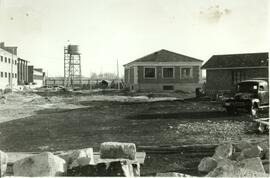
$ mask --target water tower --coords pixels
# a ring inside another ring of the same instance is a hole
[[[65,87],[70,87],[74,88],[75,84],[77,86],[79,85],[80,87],[82,83],[81,76],[81,56],[79,50],[79,46],[77,45],[69,45],[64,47],[64,83]]]

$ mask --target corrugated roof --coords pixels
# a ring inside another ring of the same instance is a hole
[[[257,67],[268,66],[268,53],[266,52],[262,52],[264,53],[252,53],[238,54],[218,55],[213,55],[202,67],[202,69],[219,68],[226,68],[245,67]]]
[[[187,56],[170,51],[163,49],[145,56],[131,62],[125,65],[127,65],[136,62],[203,62],[202,60],[196,59],[192,57]]]

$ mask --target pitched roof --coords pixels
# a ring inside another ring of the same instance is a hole
[[[202,67],[202,69],[219,68],[228,68],[247,67],[257,67],[268,66],[268,53],[266,52],[262,53],[252,53],[238,54],[218,55],[213,55]]]
[[[170,51],[163,49],[145,56],[131,62],[127,64],[124,65],[126,65],[137,62],[204,62],[201,60],[197,59],[187,56]]]

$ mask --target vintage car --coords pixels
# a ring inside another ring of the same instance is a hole
[[[241,82],[237,84],[236,89],[236,93],[234,97],[229,99],[225,101],[224,106],[226,109],[228,113],[233,114],[237,113],[240,110],[245,110],[249,112],[253,116],[257,115],[258,110],[264,108],[268,108],[269,106],[269,95],[268,80],[266,79],[254,79],[250,80],[246,80]]]

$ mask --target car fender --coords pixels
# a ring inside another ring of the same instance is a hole
[[[252,99],[251,100],[251,104],[254,105],[256,103],[258,106],[259,107],[260,100],[258,98],[254,98]]]

